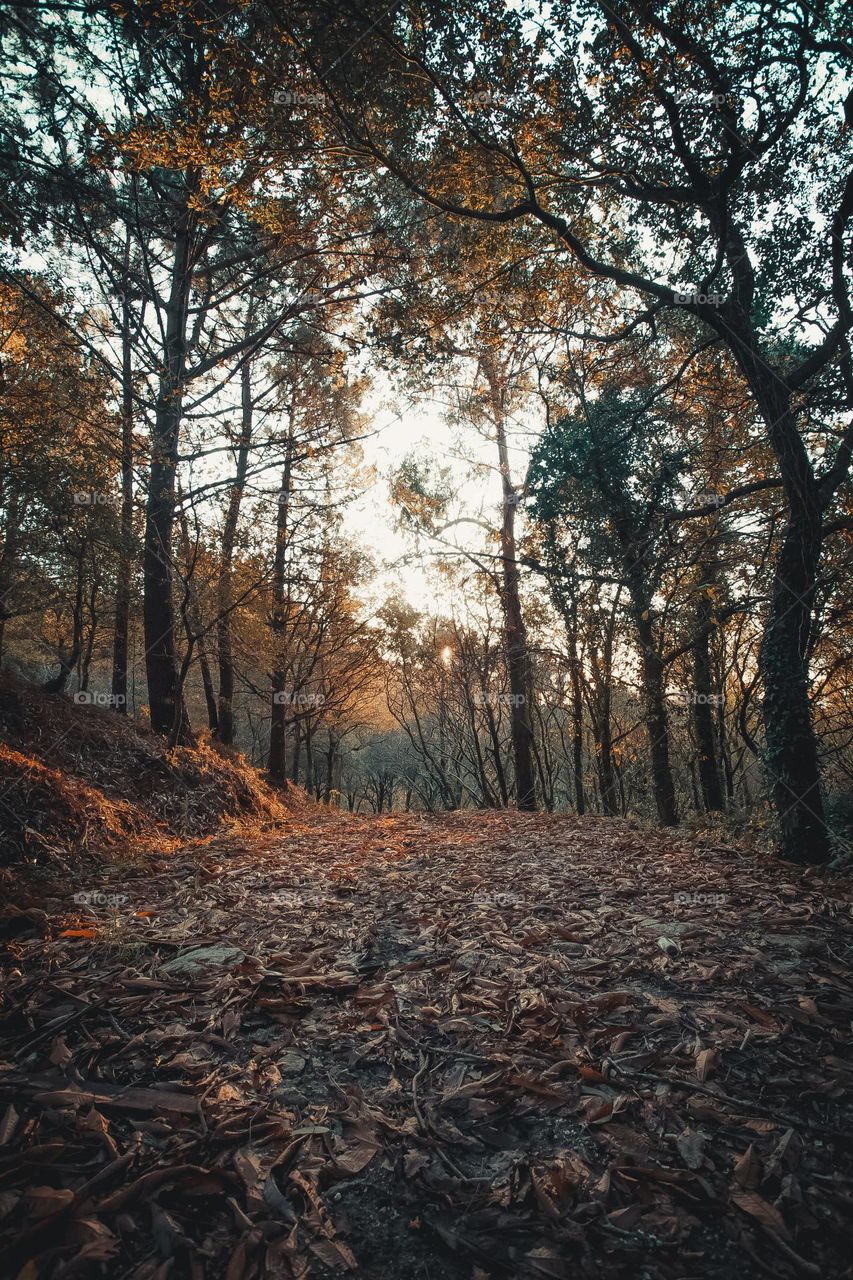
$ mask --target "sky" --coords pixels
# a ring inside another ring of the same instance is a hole
[[[496,445],[482,438],[475,429],[449,423],[440,399],[401,402],[390,395],[376,395],[367,406],[374,432],[362,442],[365,466],[374,470],[367,491],[345,510],[343,527],[347,535],[371,550],[378,567],[370,597],[379,601],[390,596],[401,596],[420,611],[452,613],[453,595],[446,580],[429,568],[434,556],[417,553],[412,536],[399,528],[396,513],[389,496],[389,477],[409,454],[433,457],[439,466],[448,466],[467,515],[481,516],[492,524],[499,517],[501,498],[500,478],[496,468]],[[519,431],[512,436],[511,451],[514,479],[519,482],[526,472],[529,437]],[[483,548],[486,535],[482,529],[463,524],[448,534],[457,544],[473,551]],[[462,454],[483,465],[474,477]],[[440,549],[422,540],[420,552]]]

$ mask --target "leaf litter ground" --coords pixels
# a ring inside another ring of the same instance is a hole
[[[142,1280],[360,1275],[384,1280],[573,1277],[728,1278],[853,1276],[853,1126],[850,1122],[851,890],[850,879],[797,871],[614,821],[509,813],[359,817],[301,814],[284,832],[251,840],[233,836],[138,866],[21,885],[0,920],[5,939],[0,1078],[0,1250],[4,1274],[24,1280],[106,1276]]]

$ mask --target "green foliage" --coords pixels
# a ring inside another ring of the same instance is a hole
[[[606,389],[598,399],[586,401],[580,413],[563,418],[544,434],[533,451],[528,477],[529,514],[553,542],[569,534],[583,542],[586,559],[599,571],[620,569],[627,546],[642,543],[647,552],[661,536],[660,515],[673,504],[687,460],[686,447],[674,437],[663,414],[653,412],[640,394],[621,395],[614,389]]]

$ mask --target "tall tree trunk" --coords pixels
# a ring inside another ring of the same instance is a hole
[[[801,864],[819,865],[828,859],[829,848],[821,790],[817,745],[811,718],[807,649],[820,546],[820,516],[815,520],[805,501],[799,511],[791,513],[774,571],[771,608],[760,651],[760,666],[764,683],[765,759],[771,775],[774,803],[781,832],[780,856]]]
[[[218,621],[217,625],[219,686],[217,738],[224,744],[231,745],[234,739],[234,717],[233,712],[234,674],[231,625],[233,565],[235,542],[249,459],[253,428],[253,410],[251,376],[252,362],[247,358],[241,369],[241,430],[236,453],[235,479],[230,491],[223,529],[218,592]],[[247,310],[246,331],[250,333],[254,315],[251,304]]]
[[[480,791],[482,807],[487,808],[496,808],[495,797],[489,784],[484,756],[479,737],[475,707],[475,701],[466,679],[462,689],[467,715],[468,725],[470,729],[475,771]]]
[[[333,734],[330,729],[329,734],[329,739],[326,754],[326,777],[323,798],[325,803],[329,806],[334,783],[334,770],[337,746],[337,742]]]
[[[271,780],[283,788],[287,787],[286,754],[286,739],[287,711],[285,682],[286,678],[284,645],[287,620],[285,583],[287,542],[289,531],[288,521],[294,438],[293,415],[291,411],[282,478],[282,486],[277,505],[276,536],[272,586],[273,602],[271,624],[274,652],[271,679],[272,691],[270,741],[268,764],[268,773]]]
[[[293,739],[292,758],[291,781],[298,786],[300,779],[301,753],[302,737],[300,723],[294,721],[293,730]]]
[[[661,826],[675,826],[678,821],[674,782],[670,762],[668,721],[666,704],[665,667],[655,641],[654,631],[649,619],[650,601],[634,602],[634,619],[641,650],[643,690],[653,789],[658,818]]]
[[[531,681],[527,638],[520,599],[520,577],[516,551],[515,520],[518,495],[511,478],[502,397],[493,372],[487,368],[497,440],[503,501],[500,537],[502,565],[502,584],[505,648],[511,695],[511,733],[516,782],[516,802],[519,809],[529,811],[536,810],[535,780],[533,756],[533,733],[530,712]]]
[[[197,645],[208,720],[208,727],[214,734],[217,728],[217,704],[214,691],[206,640],[206,630],[197,591],[191,576],[193,571],[192,554],[186,511],[182,504],[180,511],[180,525],[183,555],[187,576],[185,587],[184,620],[187,639],[190,650]],[[185,675],[180,679],[180,690],[184,691]],[[178,499],[183,503],[180,486],[178,486]]]
[[[89,628],[84,649],[81,657],[80,686],[80,691],[88,691],[91,666],[98,627],[97,600],[97,594],[99,586],[99,577],[93,565],[93,577],[90,587],[88,599]]]
[[[624,522],[619,530],[623,553],[624,574],[630,598],[631,611],[641,654],[642,685],[653,790],[659,823],[663,826],[677,826],[678,819],[674,781],[670,761],[669,731],[666,698],[666,671],[652,620],[652,591],[644,570],[645,545],[634,540],[628,526]]]
[[[790,393],[756,353],[738,353],[764,419],[779,468],[787,505],[787,517],[775,566],[770,609],[758,659],[764,686],[763,714],[765,737],[765,763],[771,776],[772,794],[781,836],[779,855],[802,865],[819,865],[827,860],[830,853],[821,788],[818,748],[811,715],[809,668],[809,644],[822,539],[823,504],[821,494],[791,408]]]
[[[532,742],[535,771],[542,803],[547,812],[552,812],[554,807],[554,774],[553,761],[550,755],[548,747],[547,732],[540,712],[537,711],[536,721],[540,727],[540,735],[533,733]]]
[[[305,789],[309,794],[315,789],[315,778],[313,748],[313,727],[310,719],[305,721],[305,769],[306,773],[305,780]]]
[[[694,729],[698,751],[697,758],[699,781],[704,809],[709,812],[721,811],[725,807],[718,761],[713,709],[719,695],[715,693],[713,686],[710,638],[713,621],[713,605],[706,592],[702,591],[696,613],[697,633],[692,648],[693,684],[692,708]]]
[[[617,589],[608,614],[598,614],[603,624],[600,656],[597,642],[594,637],[589,644],[589,657],[593,681],[593,691],[591,701],[591,712],[597,759],[597,773],[599,782],[602,810],[606,816],[616,816],[619,811],[617,783],[613,751],[612,720],[613,656],[617,616],[623,590],[621,586]]]
[[[164,367],[160,380],[151,439],[151,455],[143,565],[144,595],[143,607],[148,695],[152,728],[156,733],[175,736],[179,743],[191,743],[191,729],[179,685],[173,593],[173,539],[178,451],[185,373],[187,314],[191,283],[189,213],[184,212],[175,239],[164,348]]]
[[[725,786],[725,796],[727,804],[733,803],[735,796],[734,773],[728,739],[726,717],[725,698],[723,693],[717,712],[717,738],[720,745],[720,755]],[[722,680],[720,684],[722,690]]]
[[[122,366],[121,381],[122,401],[121,424],[121,486],[120,541],[116,582],[111,691],[113,696],[112,708],[121,714],[128,714],[128,670],[131,578],[133,551],[133,386],[129,266],[129,252],[130,238],[128,234],[125,253],[124,288],[122,300]]]
[[[208,719],[208,726],[215,737],[218,725],[218,708],[214,688],[209,659],[205,647],[200,643],[199,662]]]
[[[570,674],[572,689],[572,760],[574,780],[575,805],[578,815],[583,815],[586,810],[583,767],[583,697],[577,649],[576,620],[575,615],[575,627],[569,636],[571,670]]]

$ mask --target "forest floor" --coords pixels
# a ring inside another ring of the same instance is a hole
[[[4,970],[0,1036],[0,1271],[23,1280],[108,1276],[146,1280],[359,1275],[377,1280],[482,1280],[512,1277],[736,1278],[853,1276],[853,1064],[847,1055],[853,1004],[850,878],[797,870],[616,821],[508,813],[364,818],[305,811],[280,831],[251,839],[230,835],[141,863],[7,882],[14,903],[0,912]]]

